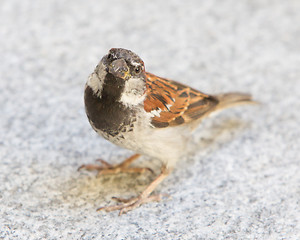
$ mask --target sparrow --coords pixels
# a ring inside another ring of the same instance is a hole
[[[88,119],[92,127],[99,135],[118,146],[132,150],[137,153],[116,166],[100,159],[101,165],[93,164],[82,165],[79,169],[96,170],[101,174],[132,173],[141,173],[150,169],[144,168],[129,167],[131,163],[141,155],[146,155],[160,160],[162,164],[161,173],[136,197],[129,199],[115,198],[119,203],[115,205],[102,207],[97,210],[113,211],[118,210],[120,215],[151,201],[160,201],[164,194],[152,194],[155,189],[173,170],[177,161],[181,159],[185,152],[187,142],[193,131],[200,123],[203,118],[207,117],[210,113],[239,104],[254,103],[249,94],[239,93],[229,93],[214,95],[209,95],[188,86],[175,81],[160,77],[145,71],[144,61],[132,51],[120,48],[112,48],[101,60],[89,77],[85,86],[84,96],[85,108]]]

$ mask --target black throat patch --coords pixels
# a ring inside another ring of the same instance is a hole
[[[135,119],[135,113],[127,107],[126,107],[118,101],[124,88],[124,84],[118,81],[125,80],[114,78],[111,74],[107,74],[107,79],[105,79],[101,97],[96,96],[92,89],[88,86],[86,86],[84,97],[86,112],[90,122],[91,122],[96,129],[108,134],[112,136],[116,136],[119,132],[129,127],[131,124],[132,119]]]

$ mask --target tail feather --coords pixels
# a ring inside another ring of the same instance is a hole
[[[219,102],[216,107],[217,110],[221,110],[222,109],[231,107],[236,105],[247,104],[253,104],[258,103],[253,100],[250,94],[241,93],[233,92],[234,93],[230,93],[220,94],[215,96],[218,100]]]

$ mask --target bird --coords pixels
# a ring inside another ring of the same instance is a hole
[[[112,211],[119,211],[119,215],[126,213],[148,202],[159,201],[163,198],[165,194],[152,194],[156,188],[173,170],[176,164],[184,155],[188,140],[202,120],[213,112],[237,105],[243,104],[254,103],[250,94],[234,92],[229,93],[212,95],[206,94],[184,84],[165,78],[160,77],[146,71],[144,62],[139,56],[130,50],[119,48],[112,48],[101,60],[86,82],[84,93],[85,110],[90,124],[99,135],[118,146],[134,151],[134,155],[115,165],[100,159],[101,164],[84,164],[78,169],[97,170],[99,174],[142,173],[151,169],[147,168],[130,167],[131,163],[143,155],[160,160],[161,164],[161,172],[141,193],[134,197],[128,199],[120,198],[113,198],[119,202],[114,205],[101,207],[97,210]]]

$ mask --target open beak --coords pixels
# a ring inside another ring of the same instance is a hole
[[[129,79],[131,76],[129,69],[125,60],[123,59],[119,59],[115,60],[110,64],[108,68],[109,72],[110,73],[117,77],[121,78],[125,80]]]

